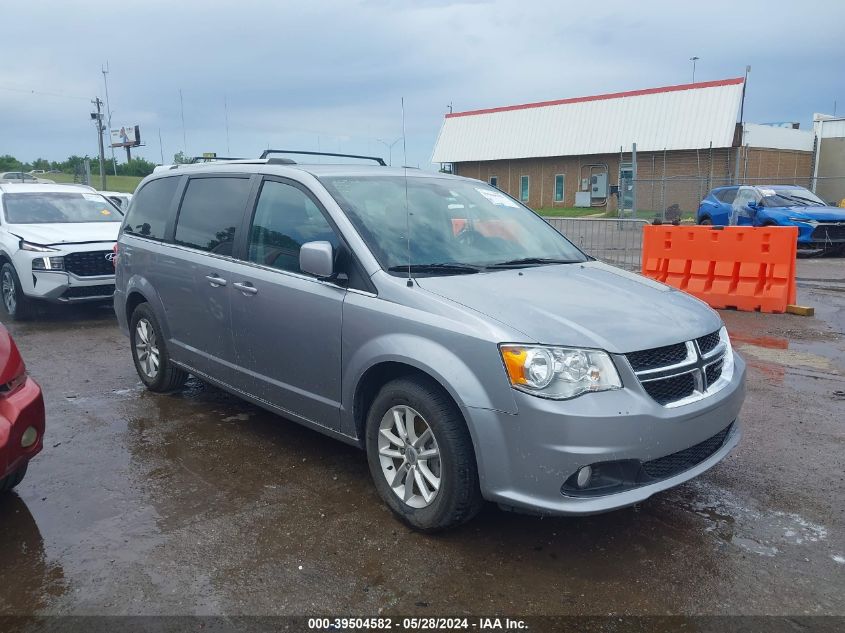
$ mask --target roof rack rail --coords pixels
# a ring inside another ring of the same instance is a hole
[[[196,156],[191,158],[194,163],[201,162],[227,161],[243,160],[243,158],[237,157],[222,157],[216,156],[212,157],[208,156]]]
[[[382,166],[386,166],[384,159],[380,157],[348,154],[310,151],[284,150],[268,149],[262,153],[261,158],[268,158],[268,154],[294,154],[316,156],[341,157],[373,161]]]

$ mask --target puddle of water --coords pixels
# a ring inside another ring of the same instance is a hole
[[[812,545],[826,540],[828,533],[827,527],[812,522],[798,514],[769,510],[761,511],[744,504],[732,493],[707,482],[697,480],[689,483],[693,496],[681,500],[680,504],[707,521],[709,525],[704,529],[722,540],[751,553],[774,558],[787,547]]]

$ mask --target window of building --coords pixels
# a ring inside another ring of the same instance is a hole
[[[554,181],[554,202],[562,202],[564,199],[565,190],[564,189],[564,182],[565,176],[561,174],[555,176]]]
[[[180,180],[180,177],[166,177],[153,180],[144,185],[136,195],[128,215],[124,229],[124,233],[155,239],[163,239],[166,225],[169,218],[173,198]]]
[[[340,243],[334,231],[314,201],[303,191],[295,186],[275,181],[265,181],[260,194],[251,228],[248,255],[250,261],[275,268],[295,272],[301,272],[299,264],[299,251],[304,243],[314,241],[328,241],[336,251]]]
[[[528,202],[529,198],[529,176],[525,175],[520,177],[520,200],[523,202]]]
[[[494,187],[498,188],[498,180],[497,176],[491,176],[489,180],[489,184]]]
[[[250,182],[248,177],[211,177],[209,178],[192,178],[189,182],[179,212],[175,234],[175,243],[220,255],[231,255],[237,227],[242,219]]]

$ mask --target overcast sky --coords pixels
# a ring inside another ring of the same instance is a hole
[[[563,2],[559,0],[479,1],[297,0],[214,2],[209,0],[41,1],[4,6],[0,59],[0,154],[10,153],[23,160],[62,159],[70,154],[97,155],[96,134],[89,117],[93,96],[105,97],[101,66],[109,62],[109,93],[113,125],[139,124],[145,146],[135,153],[157,163],[184,149],[192,156],[206,151],[254,157],[265,147],[388,154],[377,138],[392,142],[402,135],[400,97],[405,97],[408,164],[427,167],[436,136],[449,102],[455,111],[685,83],[692,79],[691,56],[699,56],[695,80],[713,80],[739,76],[751,64],[745,117],[752,122],[798,121],[807,128],[815,111],[845,113],[845,4],[842,0],[787,2],[613,2]],[[394,164],[401,164],[402,141],[393,146]],[[184,99],[185,139],[180,114],[179,89]],[[224,99],[228,102],[229,139],[227,148]]]

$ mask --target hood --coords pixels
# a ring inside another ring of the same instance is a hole
[[[50,245],[91,242],[112,242],[116,241],[122,222],[90,222],[86,223],[25,224],[8,224],[8,232],[27,241],[42,245]]]
[[[598,262],[588,262],[583,264],[552,265],[475,274],[418,278],[417,283],[424,289],[493,318],[525,334],[525,340],[512,342],[533,342],[604,349],[614,353],[625,353],[690,340],[716,331],[723,324],[717,313],[692,296],[641,276]]]
[[[845,222],[845,208],[829,206],[793,206],[791,207],[777,207],[766,209],[770,212],[774,212],[782,214],[786,217],[805,217],[810,220],[829,222]]]

